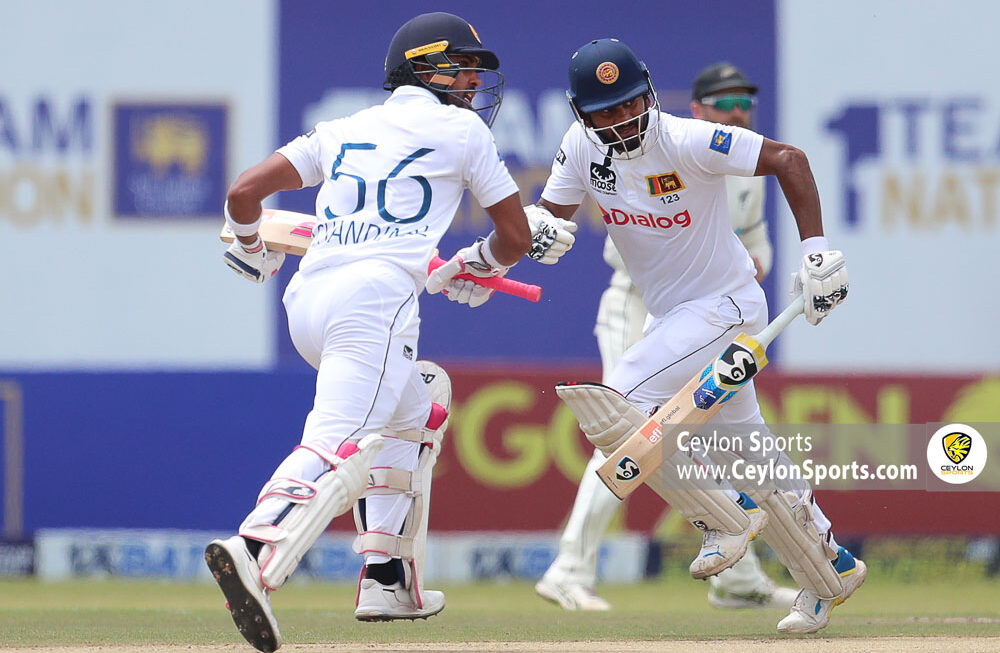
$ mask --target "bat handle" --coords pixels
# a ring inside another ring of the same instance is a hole
[[[470,280],[479,285],[507,294],[519,297],[534,302],[539,302],[543,290],[540,286],[521,282],[503,277],[479,277],[469,274],[458,274],[455,278]],[[434,256],[429,263],[428,272],[434,271],[447,261],[438,256]]]
[[[758,334],[754,337],[761,346],[766,348],[782,330],[788,326],[804,309],[804,299],[802,294],[798,294],[785,309]]]

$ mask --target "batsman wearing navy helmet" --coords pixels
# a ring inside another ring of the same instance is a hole
[[[474,27],[460,17],[442,12],[419,15],[402,26],[392,39],[385,61],[386,101],[346,117],[321,122],[240,175],[229,189],[223,214],[237,238],[223,256],[227,266],[252,283],[266,283],[282,265],[285,255],[268,251],[259,234],[263,200],[277,192],[316,187],[313,239],[283,295],[291,340],[302,358],[317,370],[315,398],[298,442],[266,482],[234,536],[209,543],[205,559],[222,591],[236,626],[249,643],[264,653],[280,648],[282,640],[270,601],[333,518],[353,508],[358,534],[354,549],[364,557],[356,598],[355,618],[365,621],[429,618],[445,608],[445,594],[422,586],[432,474],[448,424],[451,384],[445,371],[434,363],[418,360],[419,297],[424,289],[475,309],[489,300],[493,290],[454,275],[500,276],[527,254],[544,263],[553,263],[572,246],[573,236],[554,219],[544,222],[527,220],[516,185],[497,150],[489,128],[503,95],[498,56],[483,45]],[[468,188],[493,221],[493,231],[457,253],[429,276],[427,267]]]
[[[575,413],[588,440],[608,455],[654,412],[711,362],[722,345],[741,331],[758,332],[767,324],[767,307],[752,259],[731,227],[726,190],[726,177],[775,175],[796,220],[801,241],[802,258],[792,289],[804,295],[807,322],[817,326],[847,295],[848,280],[843,254],[830,248],[823,233],[819,195],[805,154],[793,146],[768,139],[742,126],[675,117],[661,111],[648,69],[624,42],[610,38],[591,41],[575,51],[570,61],[568,97],[576,119],[563,138],[538,206],[556,217],[569,221],[588,195],[599,206],[610,237],[650,314],[641,339],[624,353],[602,383],[560,385],[556,391]],[[761,533],[802,588],[788,615],[778,623],[779,632],[812,633],[828,625],[832,608],[850,596],[867,576],[865,564],[835,542],[830,524],[805,483],[740,491],[672,482],[666,467],[691,460],[679,454],[676,443],[664,443],[664,465],[646,483],[704,533],[701,549],[689,567],[693,578],[708,578],[731,567],[746,553],[748,542]],[[744,433],[765,429],[752,382],[726,400],[710,424]],[[785,452],[759,453],[748,446],[717,453],[742,456],[747,464],[791,464]]]

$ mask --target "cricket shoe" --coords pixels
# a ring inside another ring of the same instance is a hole
[[[214,540],[206,547],[205,556],[206,562],[227,601],[226,605],[240,633],[256,650],[266,653],[276,651],[282,644],[282,638],[270,606],[268,592],[262,584],[259,564],[246,547],[246,541],[241,536],[234,536],[224,540]]]
[[[821,599],[813,592],[803,588],[797,596],[789,614],[777,624],[778,633],[794,633],[799,634],[812,633],[820,630],[829,624],[831,610],[845,601],[862,585],[866,578],[867,570],[865,563],[851,554],[844,547],[840,547],[837,558],[834,562],[834,567],[841,576],[843,587],[841,594],[834,599]]]
[[[356,619],[360,621],[381,621],[426,619],[441,612],[445,606],[445,598],[443,592],[431,590],[423,590],[420,594],[421,606],[415,606],[409,591],[398,582],[391,585],[383,585],[372,578],[362,578],[359,584],[355,614]]]
[[[721,587],[712,587],[708,593],[708,601],[714,607],[721,609],[748,609],[755,608],[766,609],[771,608],[790,609],[799,593],[795,589],[776,585],[773,580],[767,578],[760,586],[748,592],[733,592]]]
[[[604,599],[596,594],[593,588],[578,583],[566,582],[557,582],[544,575],[541,580],[536,583],[535,588],[536,593],[543,598],[557,604],[566,610],[575,611],[607,611],[611,609],[611,605]]]
[[[745,555],[748,546],[766,526],[768,517],[749,496],[741,492],[739,502],[746,513],[750,522],[747,528],[741,533],[731,534],[718,530],[708,530],[704,533],[702,546],[697,557],[691,563],[689,569],[691,576],[695,579],[704,579],[719,573],[733,566]]]

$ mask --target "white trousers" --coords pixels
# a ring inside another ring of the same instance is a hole
[[[368,434],[424,427],[430,412],[430,398],[415,365],[419,330],[418,292],[410,275],[391,263],[370,260],[293,276],[283,296],[292,342],[301,356],[318,371],[313,407],[306,419],[300,444],[308,448],[295,449],[281,464],[271,477],[289,477],[312,481],[329,468],[327,463],[309,449],[314,448],[333,453],[347,440],[358,440]],[[404,495],[386,495],[366,499],[366,518],[370,529],[398,533],[412,501]],[[389,438],[372,466],[396,467],[412,471],[416,468],[420,444]],[[247,517],[246,526],[274,522],[286,506],[266,500]]]
[[[644,411],[660,406],[702,369],[741,331],[756,333],[767,323],[766,304],[763,292],[756,284],[751,284],[728,296],[686,302],[658,320],[650,318],[643,337],[643,325],[648,319],[641,297],[626,274],[615,271],[609,287],[602,295],[595,329],[604,369],[604,383],[619,390]],[[606,457],[596,449],[584,472],[569,519],[560,540],[560,552],[547,574],[566,581],[591,586],[595,584],[599,543],[620,501],[600,481],[595,473]],[[762,425],[763,421],[752,382],[723,407],[711,423]],[[742,592],[765,579],[751,551],[744,566],[754,566],[755,573],[731,574],[725,578],[712,577],[713,586],[723,579],[729,591]],[[817,503],[813,508],[817,528],[822,532],[829,531],[830,523]]]

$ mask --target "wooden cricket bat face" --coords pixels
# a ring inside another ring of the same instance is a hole
[[[751,336],[741,333],[725,350],[656,412],[630,437],[618,447],[598,470],[598,474],[613,493],[623,499],[629,495],[676,450],[676,434],[679,429],[704,424],[713,417],[730,398],[750,381],[767,363],[764,348]]]

